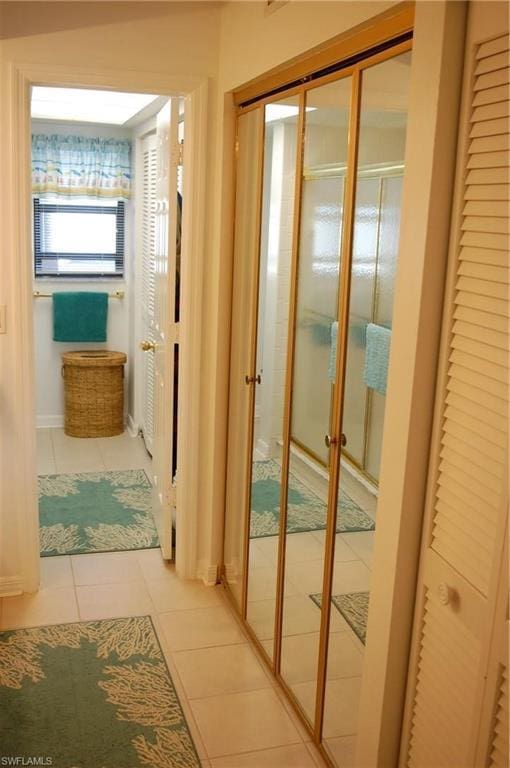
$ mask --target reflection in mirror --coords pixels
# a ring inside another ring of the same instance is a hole
[[[259,276],[256,364],[255,404],[254,416],[247,607],[247,621],[260,640],[269,657],[273,657],[278,545],[279,535],[285,375],[286,367],[289,312],[290,268],[292,245],[297,131],[299,100],[297,96],[269,104],[265,108],[265,132]]]
[[[331,342],[336,326],[342,233],[344,184],[351,87],[350,77],[307,91],[302,183],[295,324],[295,344],[292,381],[291,424],[289,463],[281,659],[281,674],[310,723],[314,723],[319,651],[320,611],[309,596],[321,593],[324,567],[324,549],[329,478],[328,451],[325,445],[325,435],[330,432],[330,416],[335,368],[331,353]]]
[[[237,319],[232,329],[230,372],[228,459],[229,466],[244,468],[244,471],[229,471],[227,476],[224,551],[225,576],[232,595],[238,606],[242,611],[242,589],[243,585],[246,533],[245,529],[248,495],[246,483],[247,468],[251,459],[245,429],[240,429],[239,424],[248,425],[250,417],[250,388],[245,385],[245,375],[251,368],[252,353],[246,339],[250,339],[254,313],[253,286],[253,265],[257,262],[258,224],[258,203],[260,172],[259,167],[262,133],[260,129],[262,116],[260,108],[239,115],[237,129],[238,147],[236,169],[236,205],[234,247],[233,302],[233,316]]]
[[[362,75],[361,107],[350,299],[344,411],[342,430],[347,439],[346,448],[342,451],[339,496],[350,500],[369,521],[369,525],[354,527],[336,534],[324,711],[323,742],[332,759],[340,766],[352,765],[358,721],[358,706],[368,614],[371,563],[374,540],[388,361],[391,336],[393,294],[398,252],[400,213],[407,116],[407,102],[411,54],[406,53],[365,70]],[[311,597],[318,605],[322,598],[320,594]]]

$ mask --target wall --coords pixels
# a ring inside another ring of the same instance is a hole
[[[63,380],[61,374],[61,353],[72,350],[106,348],[128,353],[128,362],[125,368],[125,411],[127,416],[129,390],[128,383],[132,381],[131,360],[130,318],[132,305],[131,298],[131,288],[133,280],[133,199],[125,203],[125,250],[124,255],[125,279],[102,280],[98,279],[88,281],[82,279],[68,280],[45,278],[34,279],[34,291],[49,293],[62,290],[109,291],[123,290],[126,294],[123,300],[110,299],[108,310],[107,343],[62,343],[52,341],[52,299],[34,299],[34,333],[36,388],[37,395],[36,410],[36,423],[38,427],[49,427],[62,426],[64,417],[63,399],[64,395]],[[56,133],[108,138],[131,139],[131,131],[122,127],[53,121],[32,120],[32,132],[46,134]]]

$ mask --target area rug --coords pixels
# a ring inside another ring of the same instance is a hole
[[[119,471],[39,476],[40,551],[42,556],[64,555],[141,549],[158,547],[159,543],[152,512],[152,487],[143,469]]]
[[[331,600],[335,606],[353,630],[362,643],[365,644],[369,605],[369,592],[356,592],[336,595],[332,595]],[[322,596],[319,592],[318,594],[311,594],[310,597],[320,608],[322,604]]]
[[[281,466],[275,460],[267,460],[253,463],[250,532],[250,538],[258,538],[278,535],[279,529],[281,473]],[[287,533],[295,533],[326,529],[327,505],[293,474],[289,473]],[[337,532],[342,533],[374,530],[375,525],[372,519],[345,492],[341,491],[338,505]]]
[[[76,623],[0,632],[0,757],[17,757],[16,765],[51,765],[55,768],[136,768],[143,766],[158,768],[200,768],[200,763],[176,692],[149,616]]]

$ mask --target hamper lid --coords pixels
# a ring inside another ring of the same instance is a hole
[[[117,366],[125,364],[127,360],[127,355],[122,352],[106,350],[82,350],[80,351],[66,352],[62,354],[62,360],[65,365],[70,365],[84,367],[106,367]]]

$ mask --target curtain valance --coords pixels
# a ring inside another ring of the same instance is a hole
[[[51,135],[35,134],[32,137],[32,188],[33,194],[41,197],[58,195],[67,197],[90,196],[104,198],[129,198],[131,185],[131,144],[129,140],[124,140],[55,134]]]

